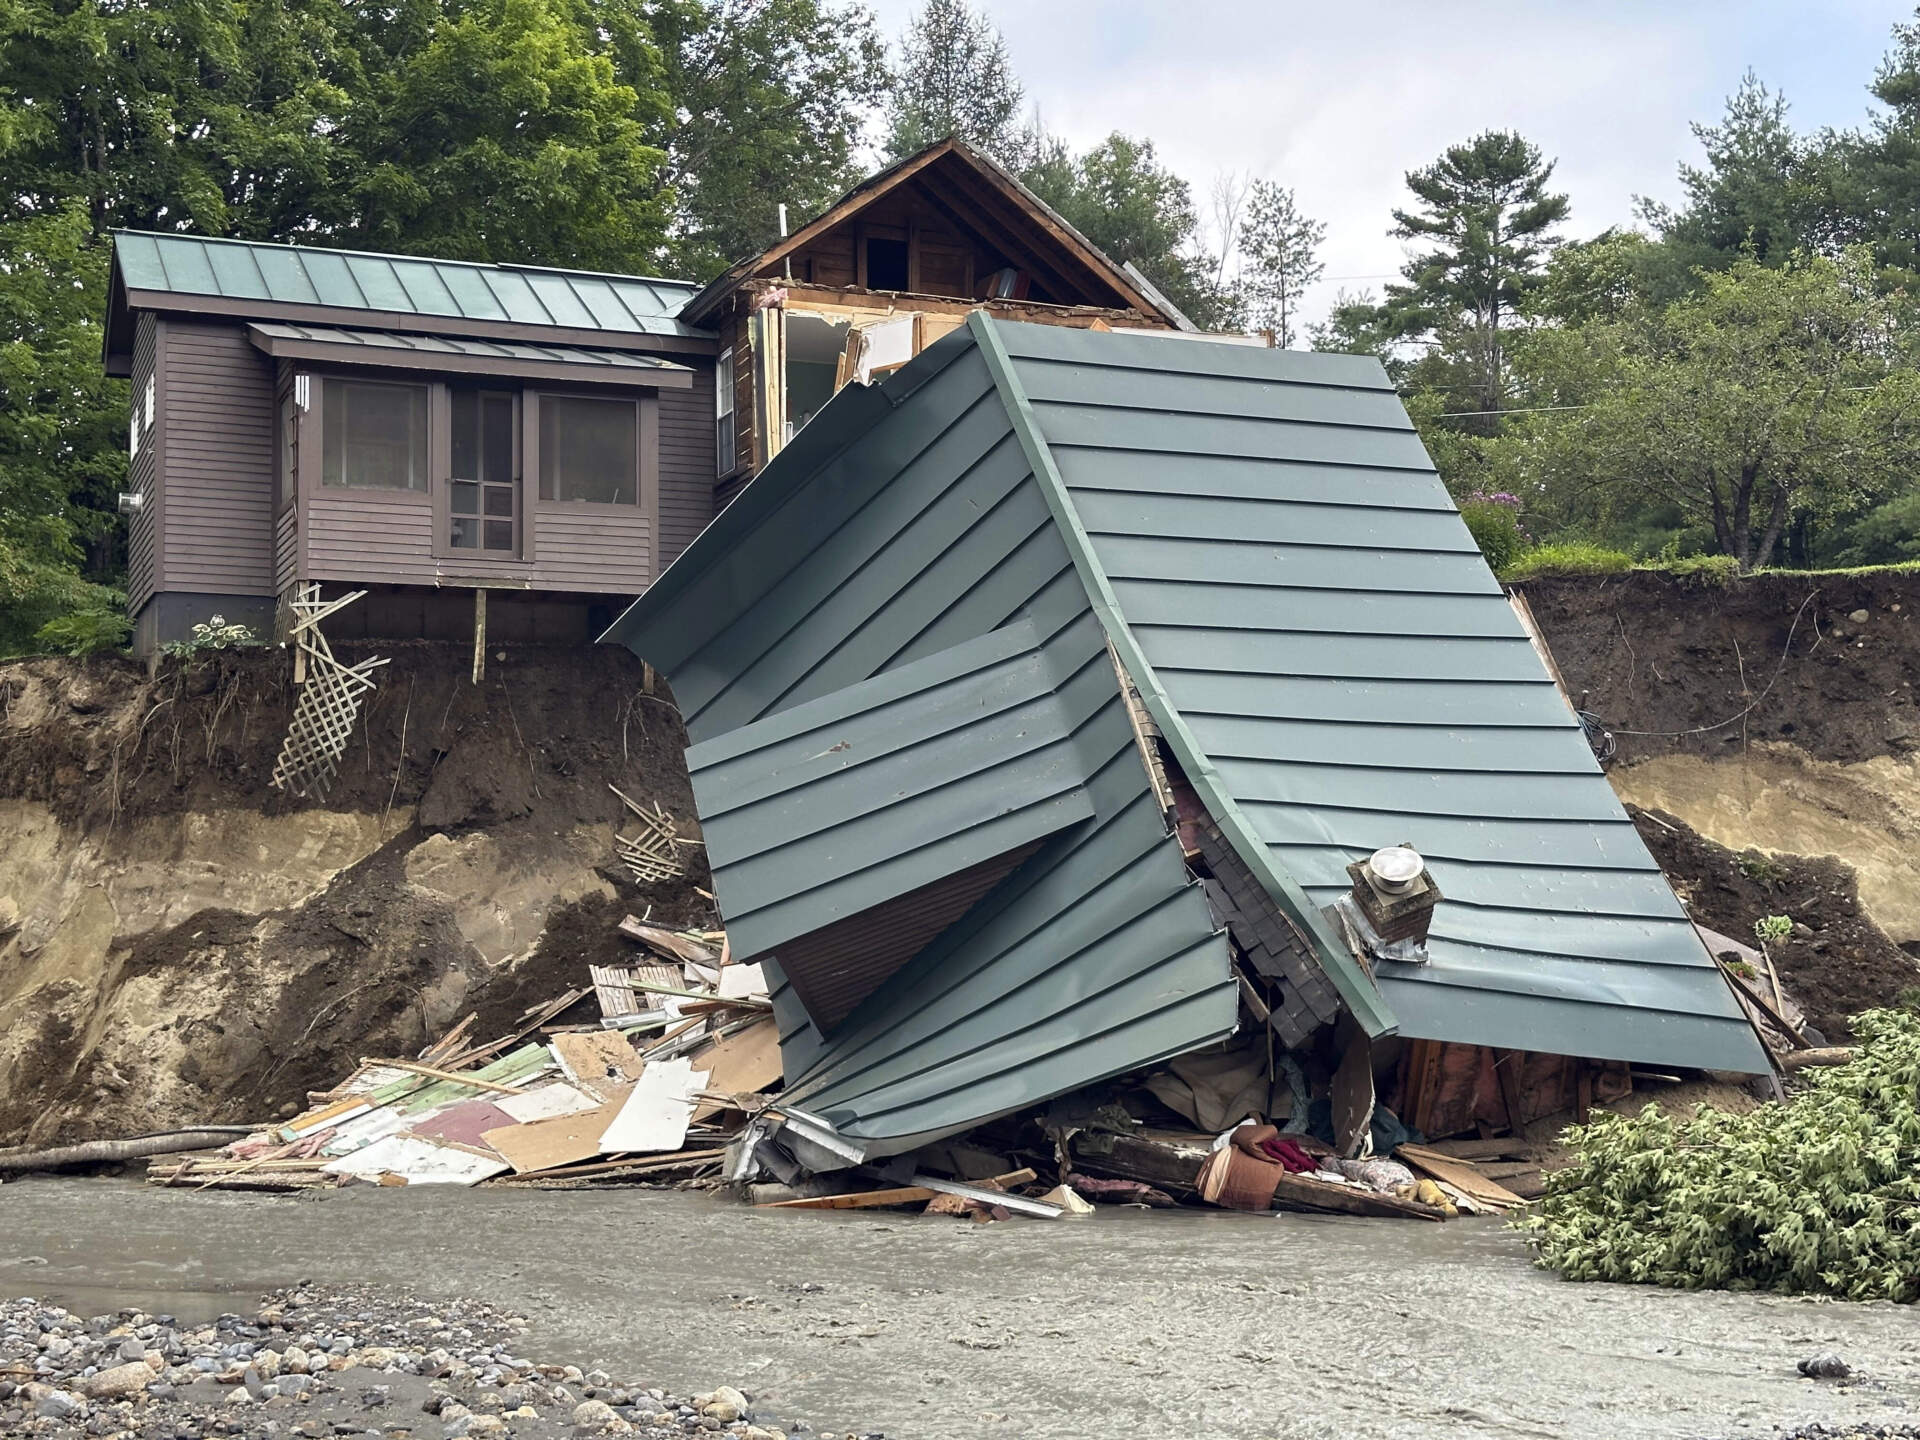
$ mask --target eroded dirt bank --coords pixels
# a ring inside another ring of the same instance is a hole
[[[0,1144],[145,1132],[183,1121],[264,1121],[334,1080],[361,1055],[410,1054],[471,1009],[483,1034],[503,1030],[530,1003],[578,982],[586,963],[621,949],[612,929],[624,909],[647,907],[674,924],[704,913],[693,882],[638,888],[614,862],[611,840],[623,810],[609,783],[644,803],[656,799],[695,834],[676,711],[661,697],[644,695],[640,663],[614,648],[503,650],[477,688],[461,647],[420,644],[377,647],[391,657],[325,801],[290,799],[268,784],[290,713],[289,659],[279,650],[224,654],[164,669],[155,681],[129,662],[26,661],[0,667]]]
[[[641,1191],[548,1193],[349,1190],[306,1201],[151,1190],[111,1181],[31,1181],[0,1187],[0,1293],[35,1294],[83,1307],[144,1303],[163,1290],[177,1313],[197,1295],[232,1295],[213,1308],[235,1308],[278,1283],[379,1284],[401,1275],[427,1295],[470,1295],[530,1316],[525,1349],[644,1377],[671,1390],[729,1382],[786,1418],[901,1437],[1019,1437],[1043,1440],[1125,1435],[1266,1440],[1270,1437],[1716,1437],[1817,1420],[1909,1420],[1920,1393],[1912,1314],[1900,1307],[1566,1283],[1530,1267],[1519,1238],[1491,1224],[1370,1222],[1292,1215],[1107,1210],[1088,1220],[971,1225],[947,1220],[746,1210],[698,1195]],[[1800,1379],[1796,1363],[1823,1351],[1842,1354],[1861,1379],[1843,1387]]]
[[[1576,702],[1604,723],[1618,749],[1608,773],[1623,801],[1660,818],[1640,821],[1641,832],[1699,920],[1745,941],[1761,915],[1787,914],[1797,925],[1783,952],[1783,974],[1830,1037],[1844,1035],[1846,1013],[1891,1002],[1920,979],[1920,792],[1920,716],[1914,688],[1920,673],[1920,575],[1762,576],[1715,587],[1639,571],[1625,576],[1539,580],[1521,586]]]

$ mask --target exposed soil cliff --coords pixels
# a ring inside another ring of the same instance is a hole
[[[253,1121],[275,1115],[364,1055],[409,1054],[471,1009],[487,1034],[584,975],[585,963],[622,953],[612,928],[626,908],[682,924],[707,917],[698,847],[686,881],[641,888],[615,863],[611,840],[623,809],[608,785],[663,806],[697,837],[677,715],[665,694],[645,695],[641,665],[622,649],[524,649],[497,652],[478,688],[459,646],[379,646],[390,657],[326,800],[292,800],[268,784],[294,698],[287,655],[277,650],[220,654],[164,668],[155,680],[129,662],[26,661],[0,667],[0,1144],[151,1130],[185,1120]]]
[[[1618,750],[1608,772],[1624,801],[1659,818],[1639,821],[1642,834],[1700,921],[1746,941],[1760,915],[1787,914],[1797,926],[1782,952],[1782,975],[1830,1037],[1845,1035],[1845,1015],[1891,1001],[1920,980],[1920,820],[1920,717],[1914,689],[1920,674],[1920,575],[1758,576],[1719,588],[1648,573],[1620,576],[1533,581],[1522,587],[1575,701],[1607,727]]]

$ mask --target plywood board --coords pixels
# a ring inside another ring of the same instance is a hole
[[[598,1107],[603,1101],[568,1083],[556,1082],[516,1096],[501,1098],[497,1107],[512,1123],[525,1123],[580,1113]]]
[[[1440,1182],[1454,1186],[1476,1199],[1498,1206],[1517,1206],[1524,1203],[1520,1197],[1484,1175],[1467,1163],[1426,1147],[1415,1145],[1403,1145],[1394,1150],[1394,1157]]]
[[[688,1061],[709,1071],[708,1090],[728,1094],[755,1094],[766,1090],[782,1078],[783,1072],[777,1025],[769,1018],[727,1036],[692,1053]],[[696,1114],[696,1120],[717,1112],[723,1107],[705,1103]]]
[[[590,1160],[602,1154],[601,1136],[624,1104],[628,1092],[624,1090],[593,1109],[488,1131],[482,1137],[484,1143],[501,1155],[516,1173],[522,1174]]]
[[[639,1078],[643,1064],[631,1042],[618,1032],[599,1031],[555,1034],[551,1041],[552,1050],[568,1080],[585,1084],[598,1090],[606,1084],[630,1084]]]
[[[678,1150],[683,1146],[694,1109],[696,1093],[707,1087],[708,1071],[695,1069],[686,1058],[648,1062],[621,1109],[601,1135],[601,1150],[619,1154]]]

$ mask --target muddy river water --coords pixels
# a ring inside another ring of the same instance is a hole
[[[1920,1315],[1905,1307],[1566,1283],[1531,1268],[1522,1242],[1492,1222],[1421,1223],[1110,1210],[1083,1221],[973,1224],[900,1215],[758,1212],[692,1193],[362,1190],[281,1198],[154,1191],[125,1181],[39,1180],[0,1186],[0,1294],[43,1296],[91,1313],[132,1303],[190,1318],[246,1307],[259,1290],[296,1281],[406,1285],[426,1295],[468,1295],[519,1309],[534,1322],[525,1349],[536,1359],[607,1366],[684,1392],[729,1382],[816,1426],[881,1430],[889,1437],[1424,1437],[1429,1436],[1720,1437],[1815,1421],[1912,1421],[1920,1410]],[[1795,1363],[1823,1351],[1842,1354],[1860,1378],[1847,1386],[1801,1380]]]

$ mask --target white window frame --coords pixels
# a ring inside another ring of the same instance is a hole
[[[736,469],[737,433],[735,421],[735,372],[733,347],[726,347],[716,357],[715,380],[715,419],[716,477],[724,477]]]

